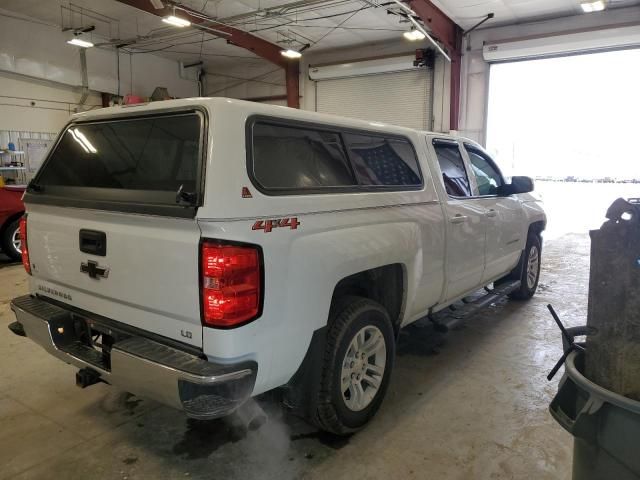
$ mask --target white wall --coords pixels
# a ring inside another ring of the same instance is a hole
[[[185,79],[180,77],[179,62],[149,54],[140,54],[130,55],[121,51],[120,56],[120,95],[133,94],[145,97],[150,97],[156,87],[166,87],[170,95],[174,97],[193,97],[198,95],[198,89],[195,77],[196,68],[188,69],[188,74],[193,78]],[[117,78],[115,73],[116,57],[115,51],[109,51],[109,61],[88,60],[89,76],[89,84],[96,90],[117,93]],[[103,80],[99,85],[98,79]]]
[[[284,69],[264,60],[256,58],[255,60],[246,61],[217,69],[211,68],[207,69],[205,94],[209,96],[223,96],[242,99],[275,96],[286,94]],[[256,79],[252,81],[243,81],[243,79]]]
[[[15,18],[0,17],[0,70],[52,81],[78,87],[82,82],[81,78],[79,48],[67,44],[70,34],[61,31],[59,27],[45,25]],[[143,96],[149,96],[157,85],[168,88],[171,95],[181,97],[193,96],[197,94],[197,86],[194,77],[187,79],[179,78],[179,64],[175,61],[150,54],[138,54],[131,56],[123,52],[120,55],[120,94],[132,93]],[[90,90],[116,94],[118,89],[117,72],[117,57],[115,48],[86,48]],[[102,40],[94,38],[94,44]]]
[[[571,30],[591,29],[620,26],[625,24],[634,23],[640,25],[640,7],[610,10],[595,14],[588,14],[502,27],[482,29],[472,33],[464,42],[461,82],[461,106],[459,132],[464,135],[485,145],[486,115],[486,111],[490,66],[483,60],[482,49],[484,42],[491,42],[521,39],[531,36],[546,35],[558,35]]]
[[[75,109],[83,109],[88,107],[77,105],[82,93],[82,78],[79,48],[66,44],[70,34],[61,32],[59,27],[20,19],[0,16],[0,130],[16,130],[50,132],[57,132]],[[100,92],[125,95],[131,93],[145,97],[150,96],[156,86],[166,87],[172,96],[188,97],[197,95],[197,84],[195,78],[185,79],[180,77],[178,62],[149,54],[130,55],[122,52],[120,56],[120,83],[118,88],[116,50],[111,48],[86,48],[89,96],[85,103],[94,108],[101,105]]]
[[[65,85],[4,72],[0,72],[0,130],[10,130],[55,133],[62,128],[72,113],[89,108],[96,108],[101,106],[101,97],[93,91],[82,106],[77,105],[82,95],[81,89]]]

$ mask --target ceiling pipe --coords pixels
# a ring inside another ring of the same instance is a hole
[[[287,98],[288,107],[299,108],[300,104],[299,93],[299,74],[300,68],[298,59],[287,59],[281,54],[282,48],[277,45],[243,30],[222,23],[213,18],[205,19],[203,13],[185,6],[175,4],[179,8],[180,16],[190,21],[195,28],[200,28],[214,35],[219,35],[226,39],[228,43],[245,49],[285,70]],[[116,0],[119,2],[157,16],[162,17],[174,14],[174,5],[164,6],[164,8],[155,8],[149,0]]]
[[[82,94],[80,99],[78,103],[79,106],[84,106],[85,103],[89,95],[88,74],[87,64],[86,57],[86,49],[83,48],[79,49],[81,70],[82,90]]]

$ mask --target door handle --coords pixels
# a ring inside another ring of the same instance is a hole
[[[486,216],[492,218],[497,216],[497,214],[496,210],[492,209],[490,209],[486,214]]]
[[[79,248],[81,252],[101,256],[106,256],[106,236],[105,232],[92,230],[82,229],[79,232]]]
[[[449,220],[453,224],[459,224],[463,223],[467,221],[468,217],[464,215],[457,214]]]

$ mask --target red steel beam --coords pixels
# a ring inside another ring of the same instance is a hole
[[[458,129],[460,105],[461,69],[462,51],[462,36],[463,32],[462,28],[458,25],[429,0],[406,0],[406,2],[413,11],[421,18],[425,25],[442,44],[446,47],[451,58],[450,101],[450,129],[454,130]]]
[[[450,130],[458,130],[459,125],[460,103],[461,75],[461,66],[462,56],[460,51],[456,51],[451,54],[450,96]]]
[[[287,59],[281,55],[282,47],[258,37],[248,32],[229,26],[217,23],[213,19],[209,21],[201,18],[202,13],[187,7],[182,6],[176,10],[176,15],[189,21],[193,24],[223,32],[220,36],[226,39],[229,43],[248,50],[285,70],[286,78],[287,100],[288,106],[299,109],[299,59]],[[174,8],[168,5],[161,9],[156,9],[149,0],[116,0],[122,3],[160,17],[174,14]]]
[[[299,61],[296,60],[287,64],[286,73],[287,106],[294,108],[300,108],[299,81],[299,76],[300,70]]]

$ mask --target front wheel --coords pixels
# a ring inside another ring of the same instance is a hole
[[[518,289],[509,294],[510,298],[522,300],[526,300],[533,297],[537,289],[541,265],[541,245],[540,236],[533,234],[529,234],[524,252],[523,251],[522,268],[520,274],[521,285]]]
[[[21,241],[19,229],[19,219],[9,224],[4,231],[1,245],[4,253],[14,260],[19,260],[21,257]]]
[[[358,297],[347,297],[338,302],[338,306],[334,307],[327,337],[315,423],[324,430],[341,435],[347,435],[360,429],[373,417],[381,405],[387,389],[393,365],[395,353],[395,344],[392,324],[387,311],[379,304],[369,299]]]

